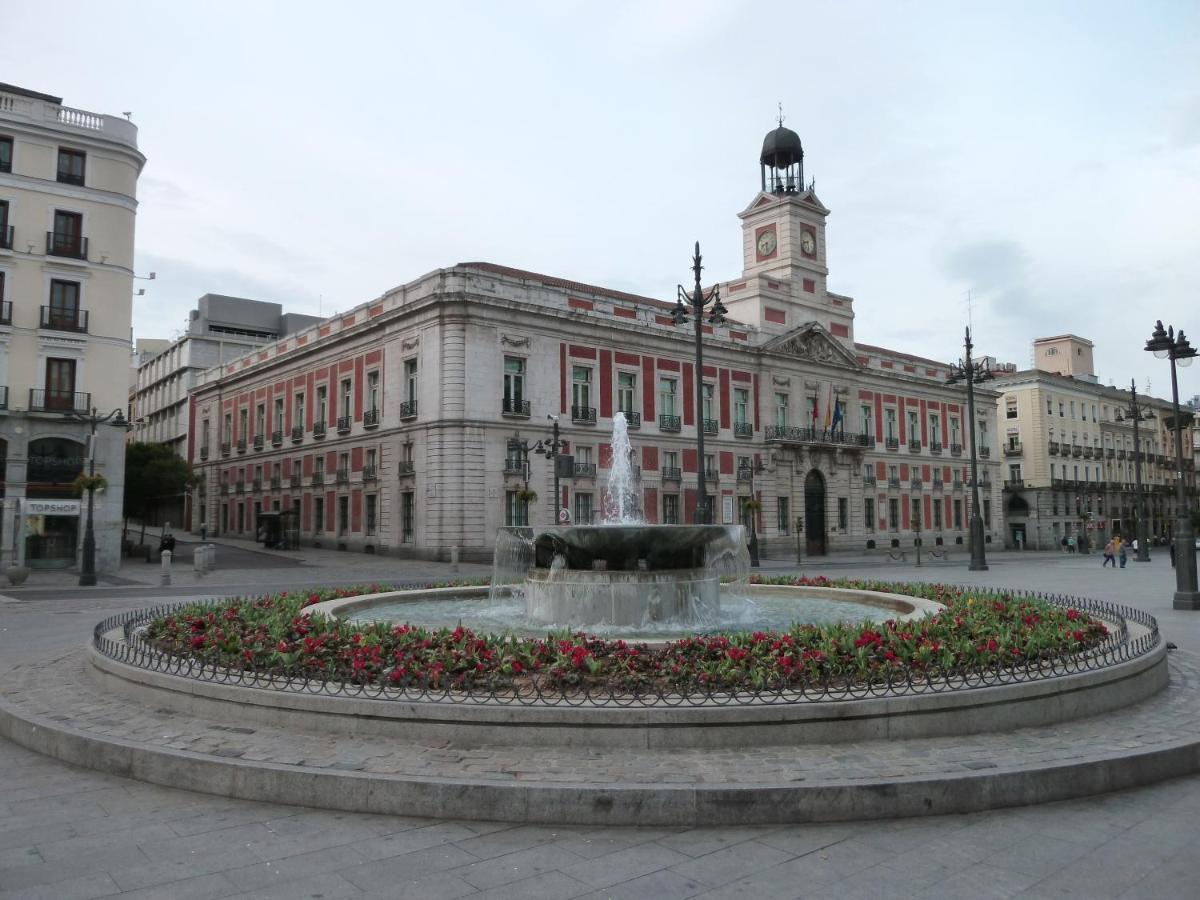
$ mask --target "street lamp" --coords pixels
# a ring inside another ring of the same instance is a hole
[[[754,476],[766,472],[765,466],[760,459],[753,459],[749,464],[739,467],[738,473],[745,476],[749,484],[749,536],[748,547],[751,567],[760,567],[759,547],[756,529],[757,515],[761,505],[757,499],[754,488]]]
[[[689,321],[689,311],[694,324],[695,346],[695,359],[697,456],[697,475],[698,481],[697,506],[694,521],[700,524],[712,524],[712,511],[706,495],[704,442],[702,329],[705,306],[711,306],[707,319],[709,325],[714,326],[724,323],[727,311],[720,301],[719,286],[715,285],[706,293],[701,286],[701,257],[699,245],[697,240],[693,259],[694,287],[690,295],[682,285],[677,286],[677,303],[672,313],[673,325],[683,326]]]
[[[561,518],[560,506],[561,502],[559,461],[560,451],[564,444],[560,439],[559,421],[557,416],[553,415],[546,416],[552,423],[552,435],[549,441],[540,440],[533,446],[532,451],[552,461],[554,484],[554,522],[563,524]]]
[[[1144,348],[1158,358],[1170,360],[1171,370],[1173,421],[1177,479],[1176,489],[1177,519],[1174,534],[1174,555],[1177,583],[1173,601],[1173,609],[1200,610],[1200,591],[1197,584],[1197,564],[1193,529],[1187,503],[1184,479],[1182,424],[1178,398],[1177,366],[1189,366],[1198,352],[1187,340],[1181,329],[1176,337],[1173,327],[1164,330],[1162,321],[1158,319],[1154,332]]]
[[[992,374],[983,363],[972,361],[971,353],[973,346],[969,325],[965,332],[965,358],[952,366],[948,383],[953,384],[964,380],[967,386],[968,422],[968,433],[970,437],[970,453],[972,492],[972,509],[969,527],[969,534],[971,558],[968,568],[972,571],[983,571],[988,569],[984,548],[984,527],[980,512],[978,466],[977,462],[976,427],[974,408],[974,384],[993,378]]]
[[[1143,485],[1141,464],[1142,456],[1139,434],[1139,422],[1155,418],[1151,410],[1144,410],[1138,400],[1135,380],[1131,380],[1130,403],[1122,412],[1125,417],[1132,419],[1134,432],[1134,451],[1137,519],[1136,520],[1136,536],[1138,547],[1135,557],[1136,561],[1150,562],[1147,533],[1147,515]]]
[[[79,581],[79,586],[94,586],[97,582],[95,567],[95,543],[93,513],[94,509],[95,475],[95,438],[97,426],[106,423],[123,428],[127,425],[123,410],[118,408],[104,415],[100,415],[94,406],[89,413],[72,409],[63,413],[65,418],[89,425],[90,429],[89,454],[89,472],[87,517],[83,545]]]

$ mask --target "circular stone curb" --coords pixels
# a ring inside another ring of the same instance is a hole
[[[981,737],[803,747],[779,760],[764,750],[641,754],[638,764],[650,768],[648,780],[604,780],[604,755],[580,754],[577,779],[554,779],[564,764],[564,755],[529,746],[525,766],[519,753],[501,761],[517,771],[474,772],[471,752],[387,745],[393,754],[411,751],[444,762],[429,775],[372,770],[372,763],[385,747],[357,746],[316,735],[231,728],[219,722],[188,719],[97,693],[83,672],[89,664],[82,652],[44,668],[28,666],[0,675],[0,736],[65,762],[173,787],[245,799],[361,812],[493,820],[604,825],[793,823],[958,813],[1086,796],[1193,773],[1200,767],[1200,698],[1195,655],[1175,652],[1168,688],[1144,704],[1109,716]],[[825,768],[781,782],[778,772],[806,753]],[[274,747],[276,758],[246,759],[243,746]],[[324,748],[333,755],[312,760],[278,761]],[[883,760],[884,771],[863,767],[862,758]],[[169,745],[189,740],[199,751]],[[745,780],[762,771],[762,781]]]

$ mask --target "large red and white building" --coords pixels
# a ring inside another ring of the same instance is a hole
[[[965,543],[969,513],[969,437],[962,386],[947,386],[948,364],[854,341],[854,300],[827,289],[826,208],[804,181],[799,137],[782,127],[768,135],[763,151],[761,188],[741,214],[745,270],[720,286],[729,321],[704,328],[703,406],[697,422],[693,327],[675,327],[668,302],[488,263],[463,263],[426,274],[346,313],[246,354],[201,376],[191,395],[190,457],[200,476],[192,506],[192,531],[255,535],[261,514],[278,511],[293,519],[300,544],[430,557],[489,558],[500,526],[551,523],[563,507],[577,523],[599,517],[610,462],[613,415],[627,414],[645,518],[651,522],[690,522],[695,512],[698,471],[703,467],[716,522],[743,521],[742,503],[752,495],[762,502],[755,527],[768,552],[789,552],[800,542],[810,554],[878,547]],[[988,538],[1001,528],[994,391],[979,390],[976,404],[981,506]],[[554,416],[574,464],[555,502],[553,465],[522,448],[548,438]],[[705,460],[697,459],[696,428],[705,430]],[[526,486],[539,496],[527,504]]]

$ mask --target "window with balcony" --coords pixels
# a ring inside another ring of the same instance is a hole
[[[636,427],[640,425],[640,413],[637,409],[637,378],[636,373],[627,371],[619,371],[617,385],[617,410],[625,414],[628,426]]]
[[[910,443],[915,440],[919,445],[920,439],[920,431],[918,423],[918,414],[914,411],[907,411],[907,426],[909,439]]]
[[[316,388],[316,393],[314,415],[314,434],[319,433],[323,434],[327,423],[328,407],[327,386],[320,386]]]
[[[78,259],[86,259],[86,241],[83,235],[82,214],[60,210],[55,210],[52,230],[48,235],[46,252],[50,255]]]
[[[79,405],[75,394],[76,374],[76,361],[72,359],[59,359],[51,358],[46,360],[46,369],[44,398],[40,408],[55,411],[68,411],[76,409]]]
[[[304,392],[297,392],[294,397],[293,420],[292,437],[293,441],[302,439],[305,425],[306,398]]]
[[[403,371],[404,375],[404,399],[402,403],[401,418],[409,418],[417,416],[418,391],[419,387],[418,380],[418,361],[415,357],[404,361]]]
[[[777,428],[784,428],[788,427],[789,417],[789,395],[786,393],[776,392],[774,396],[775,420],[775,424]]]
[[[81,186],[85,184],[86,154],[81,151],[59,148],[58,153],[57,182]]]
[[[735,388],[733,392],[733,415],[735,436],[750,437],[752,426],[748,419],[749,411],[749,389]]]
[[[49,306],[44,310],[42,326],[51,329],[66,331],[86,331],[86,318],[80,307],[80,283],[55,279],[50,282]]]
[[[890,442],[897,439],[897,416],[895,408],[885,408],[884,413],[885,436]]]
[[[265,404],[259,404],[256,406],[255,419],[255,435],[256,439],[261,437],[266,432],[266,408]]]
[[[0,249],[12,249],[13,243],[13,236],[11,227],[9,223],[10,213],[10,206],[8,201],[0,200]]]
[[[715,385],[708,383],[704,383],[702,387],[702,415],[705,420],[715,420]]]
[[[378,426],[380,405],[380,377],[378,371],[369,371],[366,377],[366,398],[363,423],[367,428]]]
[[[662,520],[663,524],[680,524],[679,511],[679,495],[675,494],[664,494],[662,498]]]
[[[526,370],[526,360],[521,357],[505,355],[504,360],[504,384],[503,407],[502,412],[507,415],[530,416],[530,403],[525,397],[524,385]]]
[[[860,423],[861,433],[865,438],[870,438],[873,433],[873,423],[872,410],[870,404],[860,404]]]
[[[577,421],[594,421],[595,414],[591,396],[592,376],[592,368],[585,366],[572,366],[572,418]]]
[[[351,429],[352,403],[352,379],[346,378],[341,381],[339,395],[339,411],[337,427],[340,434],[348,433]]]
[[[13,138],[6,136],[0,136],[0,172],[12,172],[13,148]]]

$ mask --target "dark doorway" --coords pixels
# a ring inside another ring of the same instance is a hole
[[[805,519],[804,524],[807,544],[806,551],[808,555],[826,555],[826,533],[825,512],[826,490],[824,478],[819,471],[814,469],[806,476],[804,489],[805,501]]]

